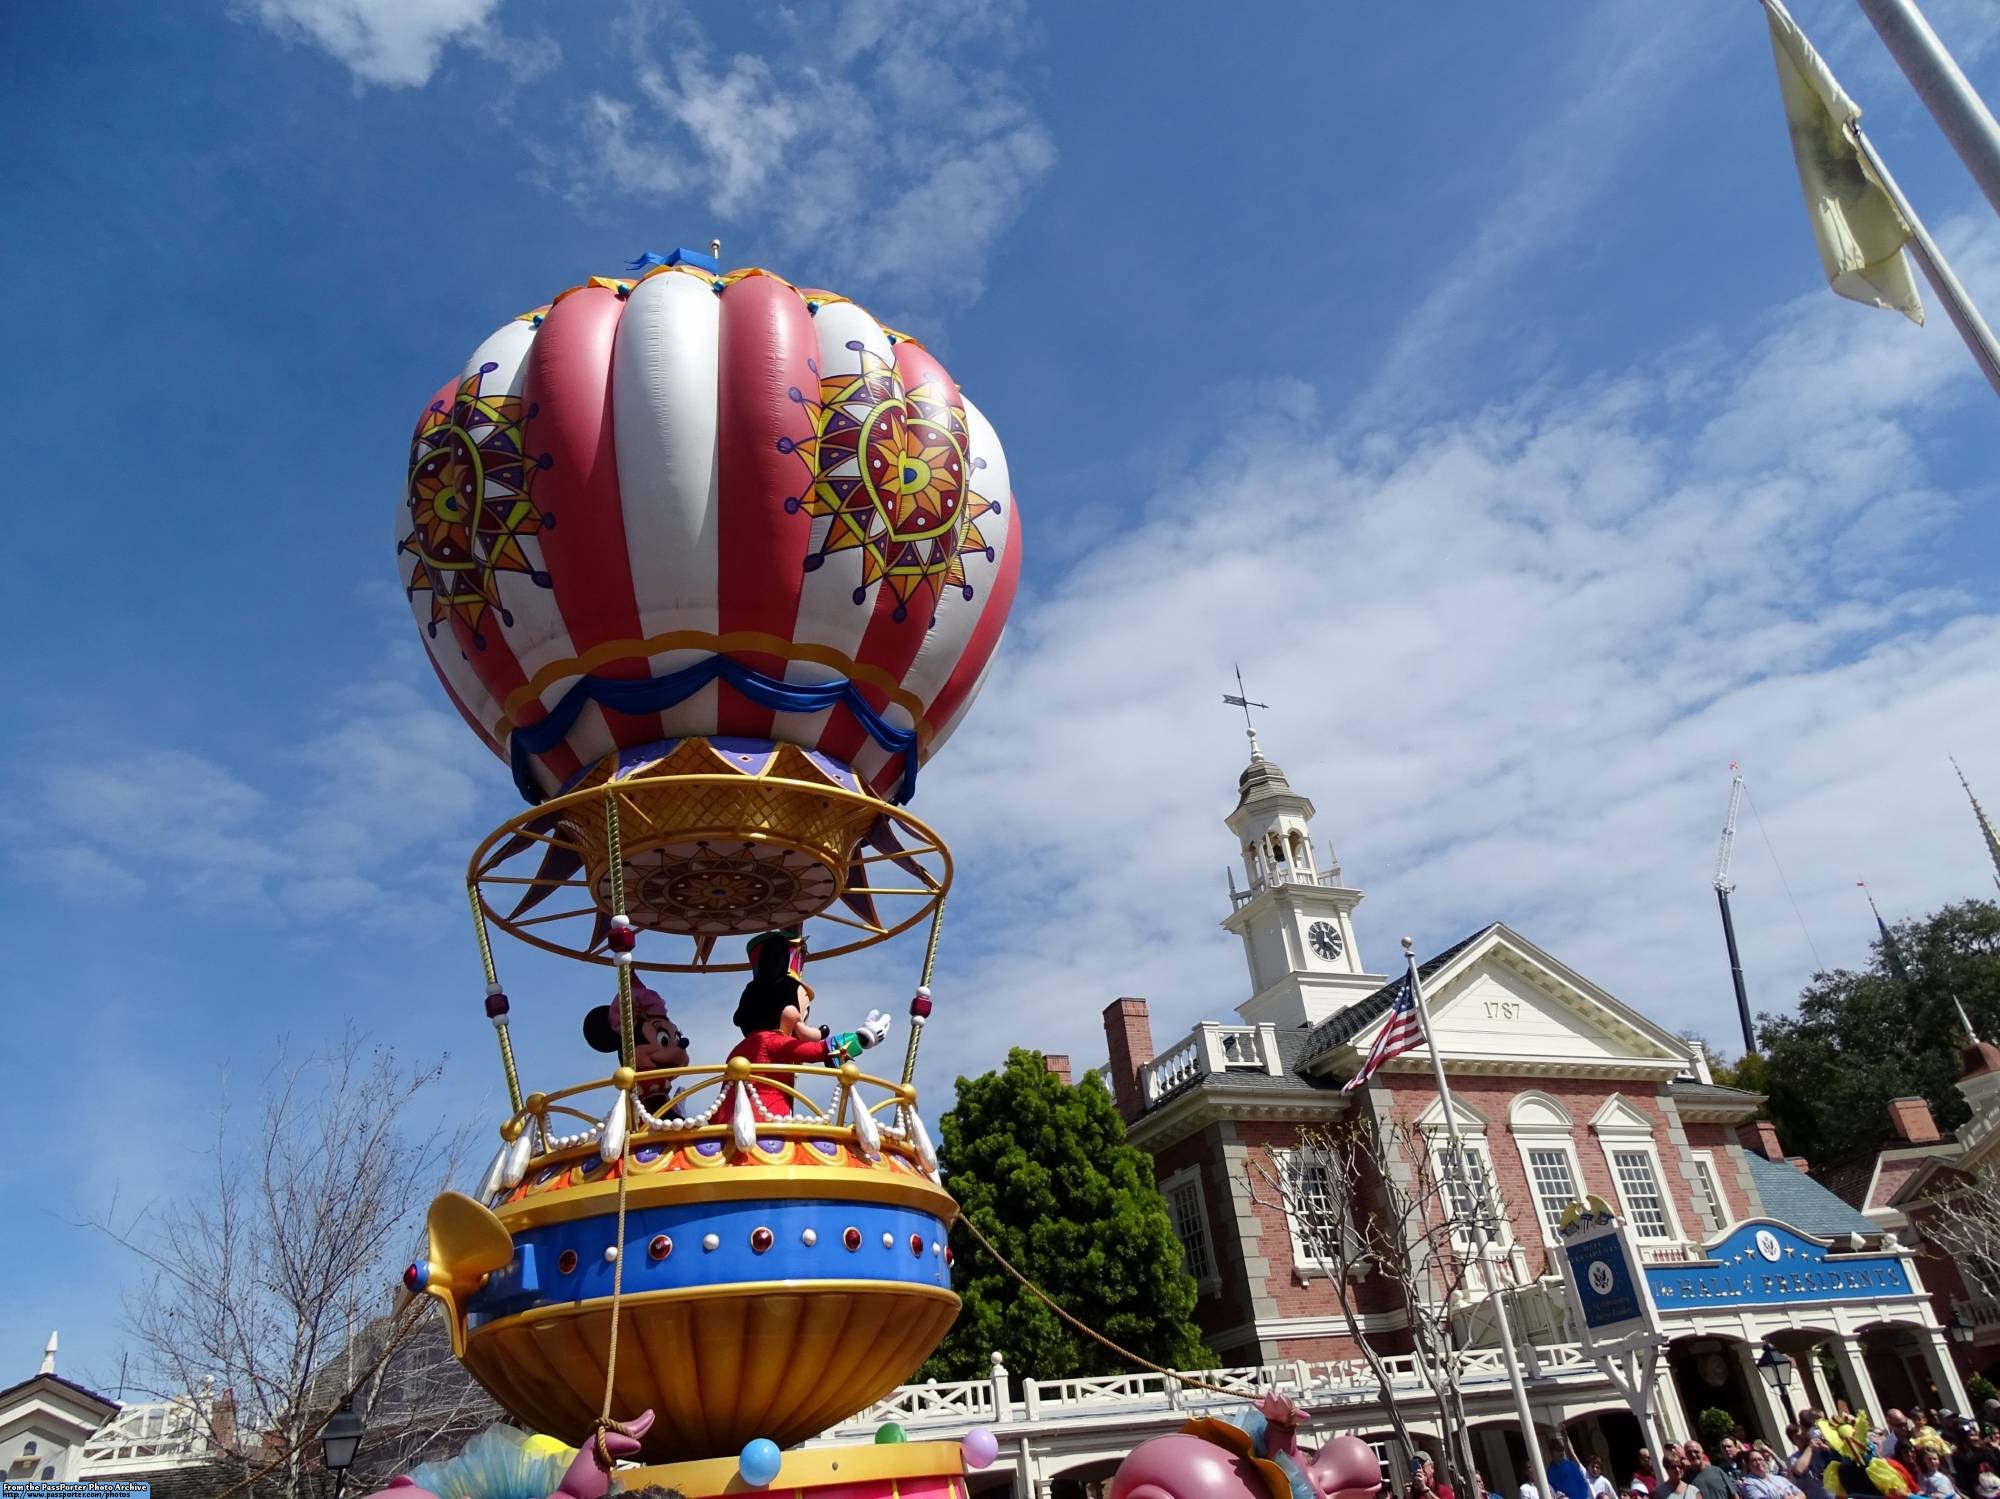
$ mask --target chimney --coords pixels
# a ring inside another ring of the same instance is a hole
[[[1154,1058],[1147,1000],[1143,998],[1123,997],[1112,1002],[1103,1012],[1113,1093],[1120,1113],[1129,1123],[1143,1113],[1143,1100],[1139,1084],[1140,1069]]]
[[[1066,1087],[1071,1085],[1071,1060],[1068,1055],[1058,1054],[1045,1054],[1043,1058],[1046,1070]]]
[[[1888,1108],[1891,1125],[1897,1139],[1913,1144],[1925,1144],[1939,1141],[1941,1136],[1927,1102],[1922,1097],[1900,1097],[1889,1100]]]
[[[1783,1162],[1786,1158],[1775,1127],[1770,1121],[1757,1120],[1738,1126],[1737,1132],[1738,1138],[1744,1148],[1773,1162]]]
[[[1793,1156],[1785,1158],[1785,1163],[1790,1165],[1803,1174],[1809,1174],[1810,1170],[1808,1158],[1801,1156]]]

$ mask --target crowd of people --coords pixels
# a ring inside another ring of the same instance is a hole
[[[1532,1481],[1521,1484],[1518,1499],[1841,1499],[1873,1499],[1886,1489],[1871,1482],[1866,1470],[1848,1462],[1830,1477],[1827,1469],[1844,1456],[1829,1439],[1826,1426],[1841,1427],[1854,1418],[1843,1402],[1831,1418],[1812,1408],[1803,1409],[1786,1429],[1787,1452],[1748,1437],[1742,1426],[1709,1446],[1696,1438],[1667,1442],[1658,1456],[1641,1449],[1633,1473],[1614,1479],[1596,1453],[1582,1458],[1565,1441],[1550,1448],[1546,1470],[1553,1493],[1543,1496]],[[1867,1435],[1874,1457],[1890,1460],[1906,1471],[1920,1499],[2000,1499],[2000,1400],[1988,1400],[1978,1419],[1947,1409],[1890,1409]],[[1407,1499],[1457,1499],[1451,1484],[1440,1477],[1429,1453],[1412,1453]],[[1485,1499],[1489,1492],[1480,1474],[1470,1482],[1473,1499]]]

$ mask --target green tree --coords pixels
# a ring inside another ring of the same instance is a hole
[[[1966,1038],[1954,1000],[1962,1005],[1982,1037],[1991,1038],[2000,1023],[2000,905],[1976,900],[1946,907],[1921,921],[1905,921],[1891,930],[1894,953],[1878,940],[1866,971],[1818,972],[1802,993],[1797,1017],[1761,1016],[1759,1030],[1769,1114],[1787,1150],[1820,1164],[1878,1144],[1887,1125],[1887,1101],[1898,1096],[1925,1097],[1941,1129],[1949,1131],[1969,1117],[1969,1108],[1956,1089]],[[1897,976],[1898,956],[1909,981]]]
[[[1013,1265],[1080,1320],[1126,1348],[1167,1367],[1196,1368],[1212,1362],[1192,1317],[1198,1294],[1155,1181],[1151,1157],[1126,1142],[1124,1124],[1101,1080],[1093,1074],[1069,1087],[1048,1072],[1039,1053],[1016,1048],[1000,1071],[957,1081],[957,1101],[941,1120],[943,1178],[962,1211]],[[954,1286],[964,1302],[957,1321],[920,1376],[961,1380],[986,1373],[991,1351],[1001,1351],[1012,1373],[1038,1378],[1123,1372],[1132,1366],[1063,1322],[1003,1271],[960,1224],[953,1227]]]
[[[1750,1052],[1732,1062],[1711,1060],[1711,1074],[1717,1084],[1766,1095],[1769,1090],[1769,1068],[1766,1060],[1760,1053]]]

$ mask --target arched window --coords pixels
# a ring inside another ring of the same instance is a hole
[[[31,1439],[25,1443],[22,1450],[24,1456],[35,1456],[38,1452],[38,1443]]]
[[[1555,1245],[1562,1214],[1570,1202],[1582,1196],[1580,1167],[1575,1147],[1573,1118],[1555,1098],[1538,1090],[1517,1095],[1510,1108],[1509,1123],[1534,1200],[1545,1243]]]

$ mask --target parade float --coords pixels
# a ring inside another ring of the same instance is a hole
[[[686,250],[642,257],[626,276],[593,278],[499,328],[434,395],[417,422],[396,538],[403,583],[440,684],[473,733],[507,765],[526,804],[473,852],[466,884],[510,1103],[498,1151],[474,1195],[444,1194],[429,1210],[429,1250],[404,1283],[443,1304],[455,1356],[515,1420],[605,1468],[619,1457],[618,1487],[666,1484],[692,1499],[747,1487],[848,1496],[962,1494],[966,1458],[991,1460],[990,1432],[945,1442],[784,1451],[876,1402],[917,1371],[955,1317],[947,1234],[954,1214],[912,1082],[952,866],[945,840],[906,810],[920,773],[976,698],[1017,587],[1021,535],[999,437],[934,356],[845,298]],[[584,1042],[611,1055],[609,1075],[524,1093],[496,951],[502,935],[601,969],[610,1002],[581,1014]],[[811,1019],[826,960],[883,942],[929,922],[900,1073],[869,1066],[891,1022],[831,993]],[[682,1024],[713,1037],[731,1013],[677,975],[742,975],[729,1057],[695,1062]]]
[[[992,1431],[912,1443],[891,1423],[865,1446],[798,1446],[869,1407],[914,1375],[956,1316],[949,1231],[955,1217],[913,1083],[953,864],[943,837],[907,810],[923,766],[978,696],[1017,587],[1021,528],[998,435],[934,356],[843,297],[682,249],[575,287],[493,332],[425,407],[415,429],[396,541],[403,583],[440,685],[475,736],[506,764],[526,804],[474,850],[465,881],[510,1108],[477,1191],[438,1197],[406,1291],[443,1305],[454,1355],[516,1422],[390,1487],[402,1499],[586,1499],[657,1486],[691,1499],[756,1490],[827,1499],[966,1499],[966,1470],[994,1460]],[[1118,1495],[1367,1499],[1380,1476],[1372,1452],[1351,1436],[1309,1453],[1293,1441],[1304,1412],[1268,1405],[1236,1422],[1205,1420],[1133,1454]],[[613,997],[580,1012],[582,1042],[617,1063],[606,1076],[523,1092],[496,934],[599,969]],[[929,924],[899,1074],[864,1063],[892,1022],[835,992],[814,1008],[826,963]],[[743,975],[728,1057],[697,1062],[683,1022],[707,1038],[721,1029],[713,976]]]

